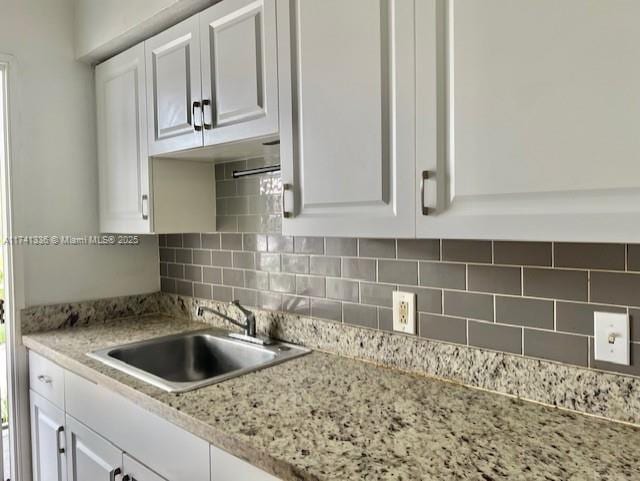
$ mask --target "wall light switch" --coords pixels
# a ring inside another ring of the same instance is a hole
[[[629,316],[626,314],[606,312],[595,312],[594,315],[594,356],[596,360],[625,365],[630,365],[630,349]]]
[[[410,334],[416,334],[416,294],[407,292],[393,291],[393,330]]]

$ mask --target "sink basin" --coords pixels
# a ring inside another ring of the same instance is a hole
[[[284,343],[280,343],[264,346],[230,338],[225,330],[209,329],[151,339],[95,351],[87,355],[117,369],[169,392],[183,392],[219,382],[280,363],[308,353],[311,350]]]

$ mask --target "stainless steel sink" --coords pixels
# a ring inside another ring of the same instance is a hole
[[[266,346],[258,345],[230,338],[226,331],[214,329],[203,330],[151,339],[95,351],[87,355],[130,375],[170,392],[183,392],[219,382],[280,363],[307,354],[311,350],[284,343],[278,343]]]

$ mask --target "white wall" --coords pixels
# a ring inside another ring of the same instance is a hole
[[[25,235],[50,234],[96,233],[98,229],[97,162],[95,126],[95,103],[93,89],[93,74],[90,67],[74,60],[74,0],[0,0],[0,52],[10,54],[16,58],[18,68],[17,103],[19,110],[17,118],[11,128],[17,134],[16,159],[14,163],[14,233]],[[159,287],[157,241],[156,237],[147,237],[141,247],[104,247],[94,246],[72,247],[23,247],[25,305],[31,305],[89,299],[156,291]]]
[[[75,0],[76,58],[93,63],[103,60],[141,41],[173,24],[214,3],[219,0]]]

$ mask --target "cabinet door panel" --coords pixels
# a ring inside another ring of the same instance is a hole
[[[149,125],[149,154],[153,155],[202,146],[202,132],[195,129],[196,125],[200,126],[203,120],[200,107],[194,108],[194,102],[201,102],[200,44],[198,16],[194,16],[146,41],[145,46],[147,77],[147,93]]]
[[[287,193],[285,200],[286,210],[293,211],[293,216],[283,220],[283,231],[288,234],[381,236],[386,237],[414,237],[414,126],[413,17],[414,1],[366,0],[309,2],[293,0],[278,3],[281,94],[281,153],[283,183],[293,185],[293,200]]]
[[[68,470],[68,481],[113,481],[115,475],[122,472],[122,452],[98,435],[67,415],[66,418],[67,440]]]
[[[67,476],[65,458],[61,451],[64,447],[64,433],[65,417],[63,412],[48,401],[31,390],[30,395],[31,419],[31,432],[33,475],[34,481],[65,481]]]
[[[100,214],[100,230],[104,232],[149,233],[151,229],[149,217],[149,176],[147,146],[147,115],[145,85],[146,80],[144,58],[144,45],[140,44],[96,67],[96,88],[97,110]]]
[[[440,160],[437,189],[445,192],[434,215],[418,220],[418,235],[546,240],[601,241],[640,241],[640,138],[635,130],[640,121],[640,32],[634,19],[640,15],[640,3],[617,0],[605,3],[591,0],[516,2],[508,0],[456,0],[449,3],[446,27],[448,38],[447,63],[436,68],[448,70],[447,99],[449,114],[446,158]],[[434,153],[427,153],[418,145],[418,163],[430,170]],[[418,30],[436,31],[434,23],[418,17]],[[427,113],[427,104],[418,102],[418,120]],[[432,57],[417,52],[418,65]],[[418,81],[418,89],[432,88],[432,84]],[[418,127],[418,136],[429,132]]]
[[[205,119],[204,144],[210,145],[278,133],[277,46],[275,0],[226,0],[201,13],[201,35],[203,98],[212,102],[211,108],[204,107]]]
[[[124,454],[123,457],[124,473],[129,476],[130,481],[167,481],[143,465],[126,454]]]

